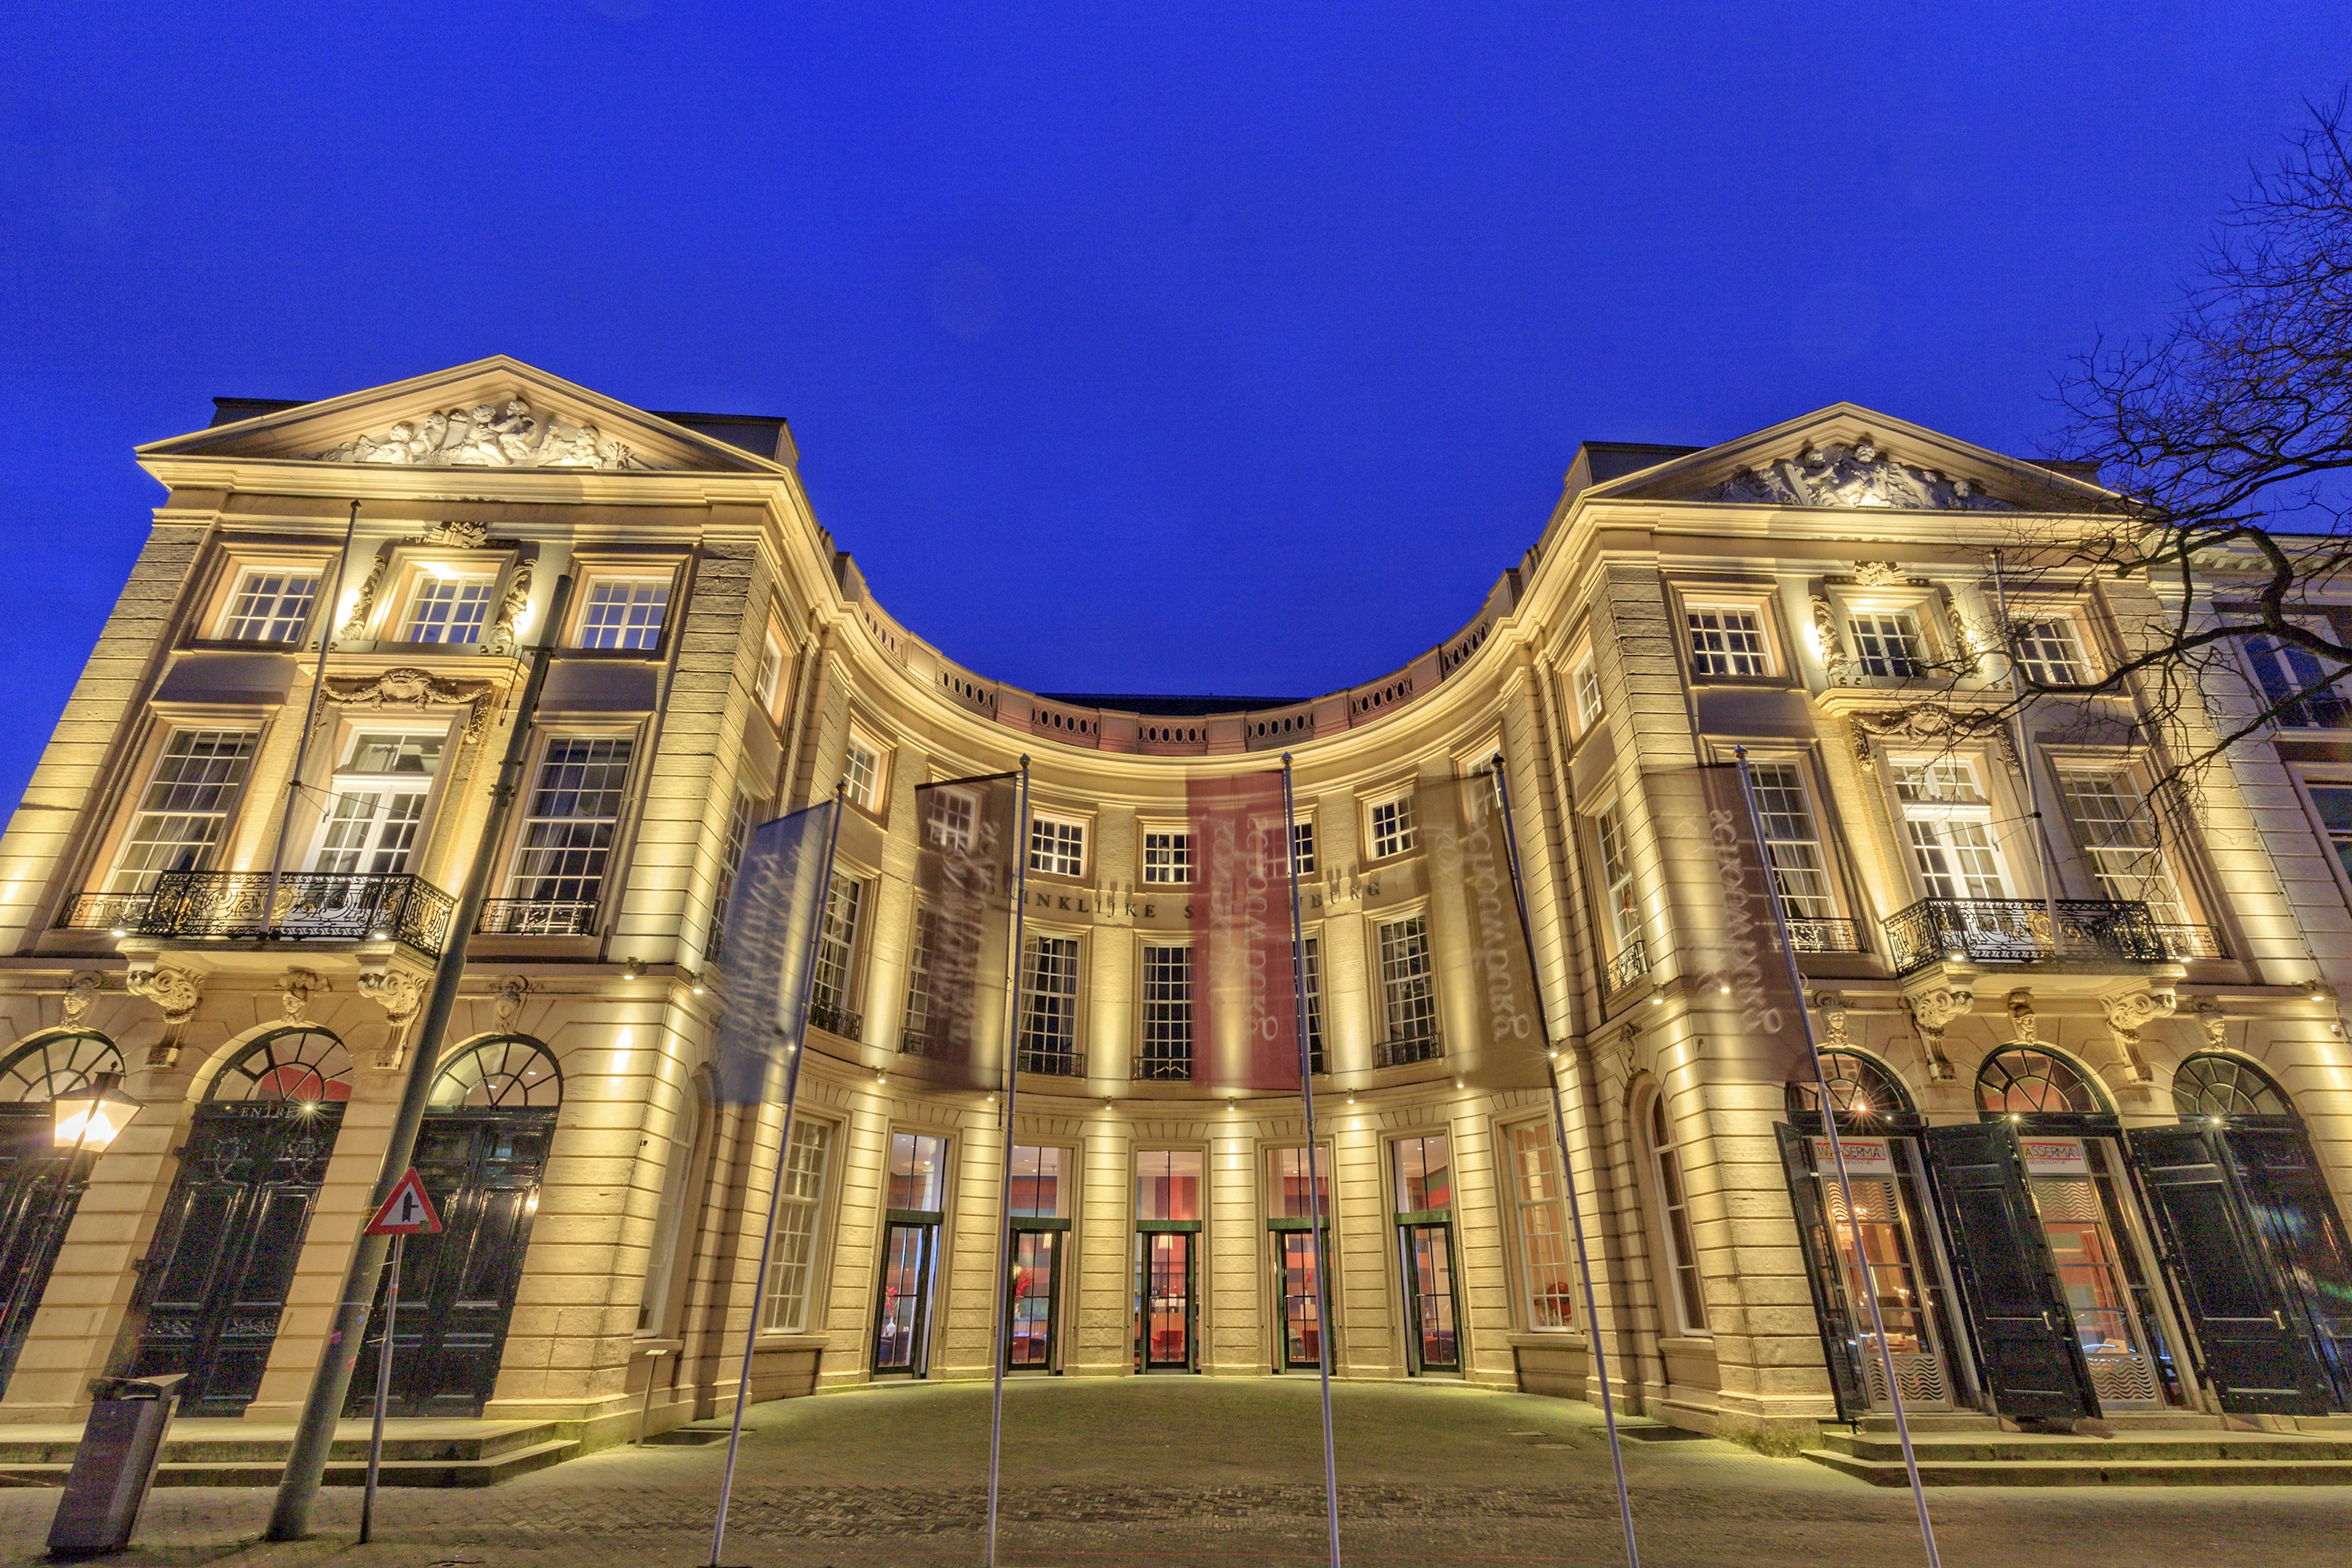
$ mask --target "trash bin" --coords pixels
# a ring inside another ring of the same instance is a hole
[[[146,1379],[104,1378],[92,1384],[96,1398],[76,1452],[47,1540],[48,1553],[55,1557],[86,1557],[119,1552],[128,1546],[153,1477],[184,1373]]]

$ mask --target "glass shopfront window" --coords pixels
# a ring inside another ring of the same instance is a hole
[[[1189,1370],[1194,1365],[1197,1317],[1196,1282],[1202,1156],[1197,1150],[1145,1151],[1138,1156],[1136,1338],[1139,1370]]]

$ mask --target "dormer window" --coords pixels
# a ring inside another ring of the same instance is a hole
[[[425,644],[470,645],[481,641],[496,581],[491,575],[445,574],[428,569],[428,574],[420,581],[411,602],[405,641]]]

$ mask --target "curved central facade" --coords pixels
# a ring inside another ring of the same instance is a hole
[[[1407,667],[1349,690],[1276,708],[1041,698],[955,665],[890,617],[813,515],[782,422],[644,414],[504,359],[320,404],[237,405],[214,429],[140,450],[170,497],[0,852],[6,1100],[23,1112],[115,1060],[147,1109],[86,1179],[36,1302],[11,1320],[4,1419],[60,1419],[114,1361],[205,1366],[205,1409],[284,1420],[301,1399],[398,1093],[419,998],[477,854],[494,862],[418,1163],[457,1220],[423,1292],[431,1321],[394,1413],[532,1418],[592,1446],[708,1414],[730,1396],[746,1332],[761,1398],[889,1377],[987,1377],[1003,1305],[1009,1371],[1040,1375],[1278,1374],[1313,1367],[1326,1331],[1339,1377],[1444,1378],[1585,1397],[1596,1327],[1627,1404],[1706,1430],[1795,1430],[1884,1402],[1886,1363],[1916,1405],[1958,1413],[2218,1415],[2249,1399],[2200,1308],[2161,1180],[2212,1139],[2273,1137],[2314,1174],[2294,1202],[2331,1223],[2351,1094],[2311,900],[2260,847],[2258,795],[2220,780],[2204,822],[2137,827],[2149,766],[2121,699],[2008,726],[1986,560],[2004,542],[2103,526],[2095,485],[1845,405],[1716,448],[1585,447],[1557,510],[1467,627]],[[1212,1087],[1195,1040],[1187,791],[1290,763],[1326,1229],[1319,1247],[1297,1097]],[[915,814],[919,785],[1028,768],[1015,1116],[934,1070]],[[839,790],[844,809],[770,1268],[756,1278],[782,1115],[714,1099],[719,913],[751,826]],[[1822,1182],[1819,1096],[1756,1071],[1708,961],[1725,918],[1697,769],[1744,747],[1856,1176],[1857,1216]],[[1502,759],[1594,1289],[1579,1280],[1550,1093],[1485,1086],[1473,942],[1415,803]],[[2146,584],[2050,581],[2033,587],[2039,657],[2098,664],[2157,604]],[[2303,1333],[2273,1408],[2345,1407],[2344,1329],[2280,1295]],[[557,643],[508,833],[480,831],[530,644]],[[2047,1342],[2004,1341],[1993,1274],[2014,1255],[2050,1281]],[[1984,1232],[1965,1195],[1977,1170],[2024,1194],[2009,1233]],[[2281,1293],[2311,1266],[2245,1246]],[[576,584],[562,626],[542,624],[562,574]],[[2027,835],[2037,805],[2073,837]],[[1881,1294],[1884,1361],[1862,1291]]]

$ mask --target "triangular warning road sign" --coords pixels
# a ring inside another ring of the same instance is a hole
[[[365,1228],[368,1235],[409,1235],[439,1233],[444,1226],[414,1166],[407,1170]]]

